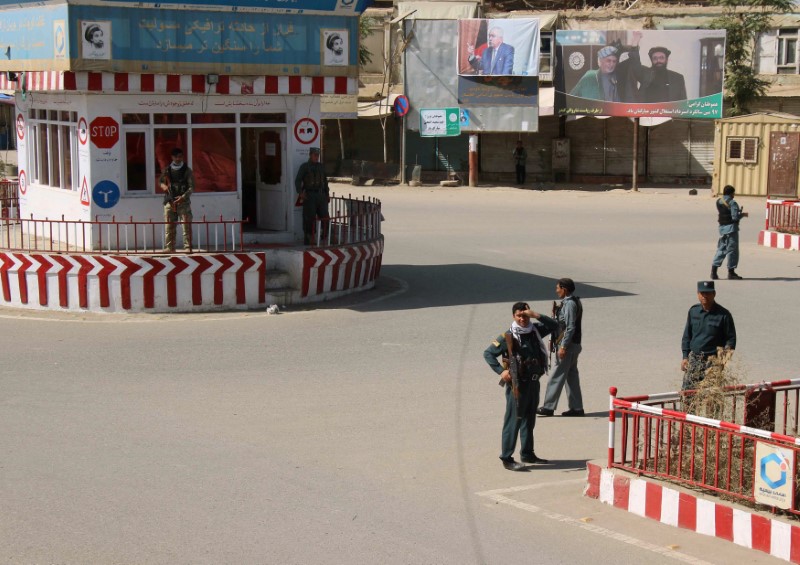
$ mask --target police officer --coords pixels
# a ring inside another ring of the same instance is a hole
[[[191,223],[193,218],[191,208],[190,197],[194,188],[194,180],[192,171],[184,161],[183,151],[179,148],[174,148],[171,153],[172,163],[162,172],[159,182],[161,189],[165,191],[164,200],[165,236],[165,249],[170,252],[175,252],[175,223],[181,218],[184,241],[184,249],[188,252],[192,252],[192,242]]]
[[[693,389],[705,376],[705,371],[709,364],[709,358],[717,354],[719,347],[730,353],[736,348],[736,332],[733,317],[729,311],[715,302],[715,283],[711,281],[699,281],[697,285],[698,304],[692,306],[689,310],[682,340],[682,349],[683,357],[681,368],[685,373],[682,386],[683,390]]]
[[[498,336],[484,352],[484,358],[487,363],[501,378],[500,384],[505,388],[506,407],[501,439],[501,460],[505,469],[516,471],[524,470],[526,466],[513,459],[518,434],[521,442],[520,456],[523,463],[548,463],[534,454],[533,431],[539,399],[539,378],[547,369],[548,352],[542,339],[557,329],[558,324],[555,320],[531,310],[526,302],[517,302],[512,306],[513,320],[510,330]],[[511,347],[511,354],[516,355],[519,362],[518,381],[518,401],[514,397],[512,389],[512,377],[508,369],[509,343]],[[498,361],[498,357],[503,357],[506,362],[506,368]],[[519,414],[517,410],[517,401],[519,405]]]
[[[562,301],[557,311],[557,317],[559,333],[555,350],[557,354],[555,364],[551,372],[543,404],[537,411],[539,415],[547,417],[553,416],[563,388],[566,384],[568,404],[568,409],[560,414],[564,417],[584,417],[584,412],[578,367],[578,358],[582,350],[582,319],[583,309],[581,299],[573,294],[576,287],[574,281],[570,278],[562,278],[557,281],[556,288],[556,294]]]
[[[735,190],[733,186],[727,184],[723,190],[723,196],[717,200],[716,205],[718,213],[719,232],[720,236],[716,252],[712,260],[711,279],[718,279],[718,269],[727,255],[728,279],[743,279],[735,271],[738,265],[739,255],[739,222],[741,218],[748,216],[734,199]]]
[[[296,176],[295,183],[296,190],[300,197],[303,207],[303,222],[304,244],[308,245],[312,243],[312,237],[314,230],[315,218],[319,217],[322,221],[322,231],[321,238],[326,240],[327,234],[329,188],[323,165],[320,161],[320,150],[316,147],[311,147],[309,153],[309,160],[301,165]]]

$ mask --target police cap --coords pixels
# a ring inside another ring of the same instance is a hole
[[[715,292],[715,285],[714,281],[699,281],[697,284],[697,292]]]

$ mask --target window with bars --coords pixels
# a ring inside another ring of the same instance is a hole
[[[77,176],[77,160],[73,157],[77,156],[77,112],[37,109],[31,109],[28,115],[31,132],[30,143],[27,150],[30,167],[31,181],[41,185],[70,190],[77,190],[74,180]]]
[[[727,137],[726,162],[751,163],[757,163],[758,157],[758,151],[759,139],[756,137]]]

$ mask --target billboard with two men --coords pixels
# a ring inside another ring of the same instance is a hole
[[[725,41],[725,30],[650,30],[636,31],[558,30],[556,36],[557,65],[555,80],[555,112],[561,115],[591,115],[645,117],[721,118]]]

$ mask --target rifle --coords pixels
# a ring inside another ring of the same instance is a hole
[[[516,415],[517,419],[521,419],[520,407],[519,398],[520,400],[519,381],[519,365],[520,365],[518,356],[513,353],[513,339],[509,333],[505,333],[505,337],[507,346],[508,362],[508,369],[511,376],[511,386],[512,394],[515,400]],[[502,378],[498,383],[501,387],[505,385],[505,382]]]
[[[164,197],[165,204],[169,204],[172,212],[175,213],[177,212],[177,205],[175,202],[175,196],[173,196],[171,189],[171,185],[167,185],[166,183],[161,183],[161,186],[165,192],[165,199]]]
[[[552,365],[552,358],[553,354],[557,352],[557,344],[559,340],[560,336],[560,326],[556,331],[550,334],[549,351],[549,361]],[[559,308],[556,301],[553,301],[552,306],[552,318],[556,320],[558,314]]]

